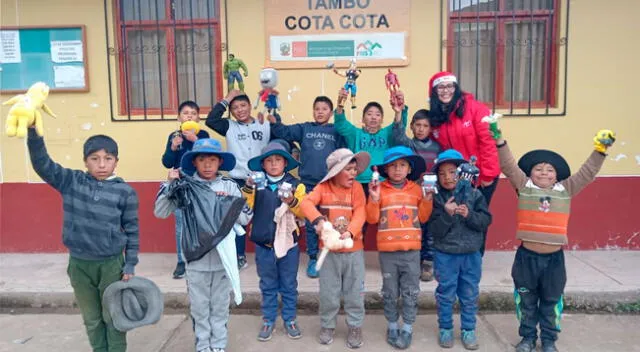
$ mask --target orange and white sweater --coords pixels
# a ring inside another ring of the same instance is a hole
[[[421,224],[428,220],[432,211],[432,201],[423,197],[421,188],[418,184],[408,181],[400,188],[396,187],[387,180],[380,184],[380,200],[376,202],[369,198],[366,208],[367,222],[371,224],[378,223],[377,240],[377,247],[379,251],[384,252],[421,250]]]

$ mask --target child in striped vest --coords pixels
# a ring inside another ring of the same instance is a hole
[[[576,174],[571,175],[569,166],[563,157],[553,151],[545,150],[533,150],[521,157],[517,164],[495,121],[490,128],[497,143],[501,169],[517,192],[518,196],[517,230],[516,237],[522,242],[516,253],[512,269],[512,275],[515,287],[514,295],[517,315],[520,322],[519,335],[523,338],[516,347],[516,352],[528,352],[536,350],[537,334],[537,325],[540,324],[540,335],[543,352],[557,352],[555,345],[560,329],[560,320],[563,307],[563,293],[566,282],[566,271],[562,246],[567,244],[567,229],[570,212],[570,203],[572,198],[594,180],[606,157],[605,152],[615,139],[613,132],[605,130],[600,131],[594,139],[595,149]]]
[[[386,179],[384,182],[369,182],[369,199],[366,207],[367,213],[367,222],[371,224],[379,224],[377,234],[377,245],[379,252],[379,258],[383,279],[382,291],[385,317],[388,322],[387,341],[390,345],[399,349],[407,349],[412,343],[412,325],[416,319],[421,270],[420,255],[422,230],[420,224],[426,222],[431,214],[433,193],[427,193],[424,197],[421,187],[414,182],[426,169],[424,159],[405,146],[396,146],[385,151],[382,164],[377,165],[380,175]],[[402,295],[402,311],[403,325],[400,331],[398,324],[399,317],[398,306],[398,299]]]

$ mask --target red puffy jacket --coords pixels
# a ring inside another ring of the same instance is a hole
[[[484,105],[476,101],[472,94],[464,93],[462,99],[465,99],[465,111],[462,119],[456,115],[454,110],[449,117],[449,121],[431,131],[431,137],[440,145],[443,150],[454,149],[458,151],[468,160],[472,156],[477,156],[477,161],[476,165],[480,170],[479,181],[491,182],[500,175],[500,169],[498,155],[495,141],[491,135],[488,124],[481,121],[482,118],[491,114],[489,109]]]

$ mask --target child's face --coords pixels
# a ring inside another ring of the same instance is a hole
[[[117,165],[118,159],[113,154],[108,153],[103,149],[98,151],[94,152],[87,156],[85,160],[85,165],[90,175],[99,180],[104,180],[112,175]]]
[[[411,171],[411,167],[409,161],[402,159],[394,161],[385,166],[385,171],[387,174],[390,181],[394,183],[400,183],[405,181],[407,176]]]
[[[338,186],[344,188],[350,188],[353,186],[355,178],[357,175],[357,164],[355,160],[349,163],[340,173],[333,177],[332,181]]]
[[[191,120],[189,121],[199,122],[200,120],[199,114],[197,110],[192,108],[188,106],[184,106],[178,115],[178,121],[181,123]]]
[[[243,100],[235,100],[230,108],[232,116],[235,117],[237,121],[245,123],[249,121],[251,117],[251,106],[247,101]]]
[[[438,171],[438,181],[441,187],[447,190],[454,190],[456,186],[457,182],[457,166],[452,163],[444,163],[439,166]]]
[[[313,115],[315,122],[319,124],[323,124],[327,123],[331,116],[332,111],[331,110],[329,105],[325,102],[319,101],[314,104],[313,111]]]
[[[383,118],[382,113],[377,107],[373,106],[364,112],[362,121],[368,131],[375,131],[379,130],[382,124]]]
[[[216,178],[219,167],[222,163],[222,158],[216,155],[212,154],[199,154],[194,158],[193,163],[197,171],[197,173],[202,179],[207,180],[213,180]]]
[[[276,177],[282,175],[287,164],[286,160],[283,156],[279,155],[271,155],[262,161],[262,166],[265,171],[269,176]]]
[[[537,186],[543,189],[548,189],[552,188],[555,183],[557,183],[557,176],[555,168],[551,165],[546,163],[539,163],[534,166],[531,171],[530,176],[533,183]]]
[[[422,140],[428,138],[430,131],[430,124],[428,120],[426,119],[418,119],[413,122],[410,126],[415,138]]]

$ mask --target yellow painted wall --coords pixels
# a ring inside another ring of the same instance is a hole
[[[635,82],[640,82],[640,69],[635,61],[640,54],[636,38],[640,25],[633,14],[640,13],[640,2],[571,1],[567,117],[529,117],[505,118],[501,124],[516,154],[535,148],[551,148],[565,155],[573,168],[577,168],[591,149],[591,137],[596,130],[607,127],[618,131],[618,142],[611,154],[612,159],[618,155],[619,161],[608,160],[601,174],[616,175],[640,175],[640,135],[635,108],[636,93]],[[0,0],[0,24],[7,25],[84,24],[87,28],[88,55],[91,89],[89,93],[51,94],[47,104],[59,115],[58,119],[45,118],[47,144],[53,158],[68,167],[82,168],[82,144],[88,136],[98,133],[110,134],[118,141],[120,148],[120,161],[117,172],[129,181],[161,180],[167,175],[160,162],[167,135],[176,127],[176,122],[112,122],[109,116],[108,73],[105,50],[104,8],[102,0],[61,0],[54,2],[31,0]],[[410,66],[394,70],[398,73],[411,111],[426,106],[427,80],[439,68],[440,36],[440,0],[414,0],[411,5]],[[228,49],[245,61],[251,71],[245,88],[253,100],[259,89],[257,74],[265,59],[263,0],[228,0]],[[305,70],[281,70],[279,89],[282,93],[283,117],[286,124],[311,120],[311,104],[315,96],[325,94],[334,97],[344,80],[326,70],[309,69]],[[27,162],[24,141],[1,136],[0,143],[3,182],[35,182],[40,181]],[[358,101],[360,106],[371,100],[376,100],[387,106],[388,97],[383,82],[384,68],[365,68],[358,82]],[[353,113],[353,122],[359,123],[361,109]],[[4,124],[7,108],[3,107],[0,111]],[[288,90],[294,91],[288,100]],[[2,101],[10,97],[3,95]]]

